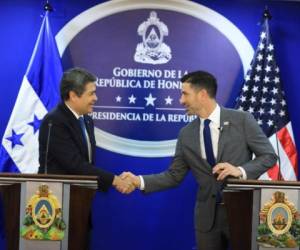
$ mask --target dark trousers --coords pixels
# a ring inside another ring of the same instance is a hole
[[[227,214],[226,210],[225,205],[218,204],[216,208],[216,212],[214,224],[211,230],[208,232],[202,233],[204,232],[196,231],[197,250],[227,250],[229,246],[229,227],[227,218]]]

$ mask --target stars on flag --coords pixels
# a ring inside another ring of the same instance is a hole
[[[32,126],[34,131],[34,135],[38,130],[39,128],[41,123],[41,119],[37,119],[39,118],[35,115],[34,114],[34,119],[33,121],[28,123],[28,125]]]
[[[55,38],[52,33],[49,21],[49,11],[46,9],[42,22],[39,34],[25,74],[23,78],[17,98],[3,137],[0,149],[0,171],[9,172],[37,173],[39,165],[39,155],[38,136],[41,120],[49,110],[55,107],[59,99],[59,84],[62,74],[61,59],[56,44]]]
[[[21,133],[17,134],[13,129],[12,131],[12,135],[8,137],[5,138],[10,141],[11,141],[11,145],[12,149],[17,145],[19,145],[24,146],[24,145],[21,140],[22,136],[23,138],[24,133]]]
[[[24,123],[25,124],[21,124],[20,128],[16,130],[17,129],[12,129],[11,135],[7,137],[5,137],[5,139],[11,142],[11,149],[15,149],[13,148],[17,145],[24,146],[24,145],[21,139],[26,134],[19,131],[26,131],[25,127],[28,125],[33,127],[33,134],[34,134],[39,130],[41,122],[41,118],[40,120],[34,113],[34,116],[33,121]],[[18,125],[17,127],[19,127]]]
[[[251,112],[254,117],[270,141],[279,158],[278,163],[261,178],[266,179],[274,179],[295,180],[297,177],[298,166],[297,159],[297,151],[293,139],[293,135],[292,126],[289,117],[285,98],[285,94],[281,86],[279,73],[279,69],[274,58],[274,46],[271,40],[268,23],[268,14],[263,23],[262,31],[260,35],[260,39],[251,64],[251,67],[247,73],[239,98],[238,97],[236,108],[240,110]]]
[[[268,137],[276,131],[285,125],[289,120],[287,111],[285,105],[285,97],[280,85],[279,69],[274,59],[274,47],[266,32],[262,31],[260,37],[260,41],[250,69],[246,75],[244,84],[236,107],[241,110],[245,110],[252,113],[267,135]]]

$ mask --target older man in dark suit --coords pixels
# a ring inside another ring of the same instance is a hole
[[[93,121],[87,114],[93,111],[93,106],[97,100],[95,83],[96,77],[84,69],[78,68],[74,68],[64,72],[61,82],[60,90],[62,101],[57,107],[46,115],[43,120],[40,128],[39,137],[39,173],[45,173],[45,165],[47,165],[47,173],[54,174],[89,175],[93,175],[98,176],[98,185],[100,190],[105,191],[112,186],[116,187],[121,192],[128,192],[134,188],[128,181],[124,181],[119,177],[94,165],[94,155],[96,143],[95,141]],[[49,143],[47,158],[46,155],[47,143]],[[48,139],[48,134],[51,137]]]
[[[190,169],[199,185],[196,199],[195,212],[195,227],[198,250],[226,250],[229,242],[229,231],[225,207],[222,198],[222,189],[225,178],[232,177],[247,179],[255,179],[275,164],[277,158],[270,143],[250,113],[228,109],[219,106],[216,101],[217,83],[215,77],[203,70],[186,74],[182,79],[182,94],[180,100],[181,104],[185,106],[188,114],[199,116],[195,120],[180,130],[174,158],[169,168],[164,172],[152,175],[136,176],[128,172],[123,173],[122,179],[129,178],[136,187],[148,193],[165,189],[179,185]]]

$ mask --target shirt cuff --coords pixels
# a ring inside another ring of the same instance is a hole
[[[247,180],[247,175],[245,170],[243,170],[245,169],[239,166],[238,168],[239,168],[242,173],[242,177],[241,175],[240,179]]]
[[[143,178],[140,174],[139,176],[140,180],[140,185],[139,189],[142,190],[146,189],[145,188],[145,183]]]

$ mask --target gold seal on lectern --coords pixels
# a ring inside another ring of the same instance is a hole
[[[293,203],[288,200],[285,196],[285,192],[276,191],[272,196],[271,200],[265,203],[259,214],[260,219],[260,223],[258,227],[258,234],[257,241],[260,246],[274,248],[274,247],[287,248],[292,248],[300,246],[300,225],[299,214]]]
[[[25,212],[25,217],[23,221],[23,225],[20,231],[21,235],[24,239],[31,240],[62,240],[64,237],[64,231],[66,226],[62,218],[62,210],[59,202],[56,196],[55,197],[49,189],[47,184],[43,184],[39,186],[39,187],[35,195],[31,196],[27,204]]]

